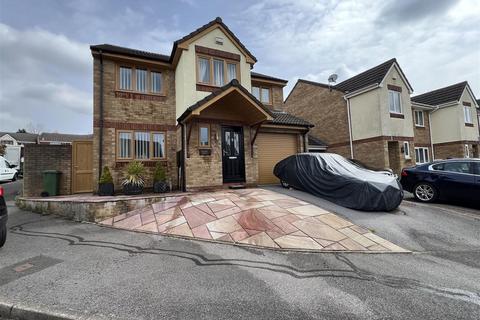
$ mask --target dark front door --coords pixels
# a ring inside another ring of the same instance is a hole
[[[242,127],[222,127],[222,155],[223,177],[223,182],[245,182],[245,167],[244,156],[243,133]]]

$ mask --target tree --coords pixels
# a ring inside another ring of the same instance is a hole
[[[18,128],[17,133],[26,133],[28,132],[24,129],[19,129]]]

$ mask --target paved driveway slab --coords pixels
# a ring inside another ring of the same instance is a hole
[[[256,188],[237,190],[222,190],[211,192],[202,192],[168,199],[164,202],[157,203],[99,222],[101,224],[123,229],[165,234],[190,238],[248,245],[270,248],[294,250],[374,252],[409,252],[402,248],[324,209],[292,197],[267,190]]]

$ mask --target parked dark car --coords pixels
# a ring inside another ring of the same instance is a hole
[[[448,159],[446,160],[441,160],[403,169],[401,175],[401,183],[404,190],[411,192],[418,201],[425,202],[433,202],[439,199],[447,200],[448,199],[465,201],[476,204],[480,204],[480,159]]]
[[[0,186],[0,249],[4,244],[6,240],[7,233],[7,229],[6,225],[8,217],[7,212],[7,208],[6,203],[4,197],[4,190],[2,186]]]
[[[366,169],[337,154],[329,153],[303,153],[293,155],[277,163],[274,169],[274,173],[280,180],[283,186],[291,186],[297,189],[305,191],[333,202],[345,207],[368,211],[390,211],[396,209],[400,204],[403,198],[403,191],[400,184],[393,174],[383,171],[379,172]]]

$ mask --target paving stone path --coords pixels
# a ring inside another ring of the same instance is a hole
[[[145,231],[170,235],[232,243],[252,245],[262,247],[298,250],[331,251],[392,252],[408,252],[408,251],[376,235],[371,232],[319,207],[289,196],[258,188],[235,190],[222,190],[211,192],[202,192],[184,196],[167,197],[165,201],[152,204],[146,207],[113,217],[100,222],[101,224],[123,229]]]

